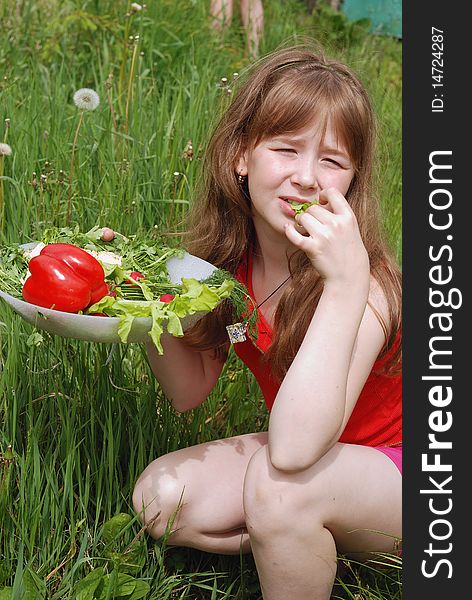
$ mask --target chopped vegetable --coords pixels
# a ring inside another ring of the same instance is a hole
[[[160,301],[166,303],[171,302],[175,297],[174,295],[170,294],[164,294],[160,296]]]
[[[134,271],[130,273],[130,278],[126,280],[126,283],[134,286],[135,287],[140,287],[136,285],[135,286],[134,281],[138,281],[145,278],[142,274],[136,271]]]

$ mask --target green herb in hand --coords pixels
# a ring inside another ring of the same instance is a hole
[[[305,203],[290,202],[290,205],[294,210],[296,214],[295,216],[303,214],[309,207],[315,204],[319,204],[318,200],[313,202],[303,202]]]

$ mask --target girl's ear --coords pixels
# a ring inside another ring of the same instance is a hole
[[[247,176],[248,172],[247,163],[247,151],[244,151],[240,156],[238,160],[236,168],[237,174],[243,176]]]

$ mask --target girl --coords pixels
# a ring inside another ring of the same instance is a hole
[[[256,65],[213,133],[206,158],[203,190],[192,211],[187,250],[232,273],[246,284],[259,312],[258,336],[234,344],[235,351],[256,375],[270,411],[269,432],[258,432],[185,448],[156,459],[145,470],[136,484],[132,502],[154,538],[162,536],[172,515],[176,515],[168,543],[219,553],[253,552],[265,600],[328,600],[335,576],[337,552],[359,556],[366,552],[393,551],[401,534],[401,477],[400,272],[380,235],[378,208],[371,191],[374,131],[373,114],[365,90],[350,69],[305,47],[275,51]],[[150,343],[148,351],[154,373],[177,412],[192,409],[204,401],[220,375],[229,347],[226,326],[232,324],[230,311],[224,305],[203,319],[183,338],[165,337],[163,356],[158,356]],[[292,204],[310,203],[307,211],[299,217]]]

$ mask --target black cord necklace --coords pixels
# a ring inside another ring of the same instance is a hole
[[[268,300],[284,285],[291,279],[292,275],[289,275],[286,279],[273,290],[268,296],[255,307],[257,310],[261,306]]]
[[[226,327],[230,341],[233,344],[246,341],[246,335],[248,322],[248,318],[245,321],[228,325]],[[257,310],[291,279],[292,275],[291,274],[283,281],[263,300],[256,305],[253,310]],[[248,288],[248,259],[247,257],[246,268],[246,288]]]

